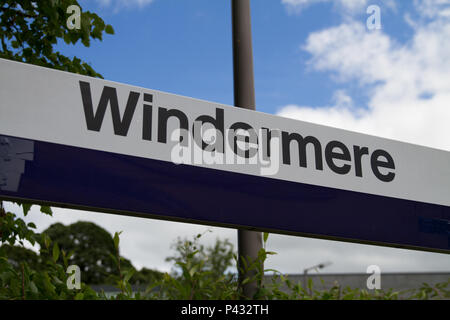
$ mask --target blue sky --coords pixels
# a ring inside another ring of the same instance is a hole
[[[450,39],[450,0],[252,0],[252,18],[256,104],[260,111],[443,149],[450,151],[450,42],[443,39]],[[57,47],[68,56],[75,55],[90,63],[105,79],[226,104],[233,104],[233,87],[230,0],[80,0],[83,9],[96,12],[115,28],[115,36],[105,35],[103,42],[93,42],[90,48],[61,44]],[[447,255],[277,235],[269,237],[269,249],[280,253],[269,261],[267,267],[298,274],[305,268],[324,261],[334,262],[325,272],[364,272],[369,265],[378,264],[383,272],[426,271],[450,271],[450,259]],[[164,260],[177,236],[188,237],[204,231],[207,227],[62,209],[55,209],[54,218],[42,217],[35,207],[26,219],[35,221],[40,230],[57,221],[67,224],[80,219],[94,221],[111,232],[122,230],[122,253],[138,266],[167,270],[171,267]],[[366,8],[375,3],[381,8],[382,30],[368,30],[366,26]],[[236,230],[212,228],[213,232],[204,238],[208,244],[217,237],[228,237],[236,245]]]
[[[102,2],[89,0],[80,2],[85,10],[97,11],[107,23],[112,24],[116,32],[114,36],[106,35],[102,42],[94,41],[89,49],[80,45],[73,47],[61,42],[59,49],[68,55],[75,55],[89,62],[107,79],[226,104],[233,105],[233,88],[230,1],[184,0],[155,0],[142,7],[138,5],[121,5],[124,1],[112,1],[107,5]],[[344,86],[333,81],[327,73],[310,71],[307,66],[310,55],[301,48],[310,33],[342,23],[342,15],[333,3],[325,2],[305,8],[300,14],[289,9],[277,0],[252,1],[252,22],[255,74],[255,91],[258,110],[273,114],[281,107],[292,103],[306,105],[322,106],[331,102],[334,90]],[[407,39],[411,31],[401,17],[401,13],[412,6],[411,1],[402,1],[395,11],[383,6],[383,1],[372,1],[381,5],[384,19],[390,21],[383,26],[387,32],[400,41]],[[349,83],[345,85],[363,106],[365,95],[355,83]],[[364,23],[368,16],[364,10],[356,14],[355,18]]]

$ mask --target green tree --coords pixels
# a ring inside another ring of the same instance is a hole
[[[12,300],[21,299],[94,299],[98,298],[97,294],[91,289],[83,284],[80,290],[69,290],[66,283],[68,277],[66,273],[67,265],[66,254],[60,251],[56,243],[52,243],[51,239],[45,234],[40,235],[34,232],[35,225],[31,223],[26,224],[22,219],[17,217],[14,213],[8,212],[0,205],[0,233],[2,246],[0,248],[0,299],[8,299]],[[24,241],[28,241],[33,245],[37,243],[40,245],[40,254],[36,265],[36,257],[22,247],[11,247],[12,244],[17,243],[23,246]],[[24,211],[24,215],[27,215],[30,205],[22,205]],[[64,258],[64,264],[57,263],[61,254]]]
[[[108,279],[111,273],[115,272],[116,268],[113,260],[110,256],[115,254],[114,242],[112,236],[104,229],[93,223],[80,221],[67,226],[60,223],[53,224],[44,231],[53,241],[57,243],[60,249],[70,254],[68,261],[69,265],[73,264],[79,266],[81,271],[82,279],[86,284],[104,284],[112,282]],[[125,267],[132,264],[128,261],[123,263]],[[60,260],[62,263],[62,256]]]
[[[17,271],[20,267],[20,264],[24,261],[26,261],[30,268],[37,271],[43,268],[42,264],[42,260],[40,256],[33,251],[24,247],[20,246],[13,246],[6,244],[0,245],[0,256],[7,257],[10,264],[16,268]]]
[[[84,46],[89,47],[91,39],[102,40],[104,32],[111,34],[115,33],[112,26],[106,24],[97,14],[87,11],[82,11],[80,29],[68,30],[67,25],[68,16],[67,9],[70,5],[76,5],[82,8],[76,0],[42,0],[38,1],[26,0],[3,0],[0,9],[0,38],[1,44],[0,57],[13,60],[71,72],[96,77],[103,77],[87,63],[76,57],[70,58],[53,49],[60,39],[69,44],[75,44],[80,41]]]
[[[67,261],[69,265],[78,265],[80,268],[83,282],[91,285],[96,284],[114,284],[118,275],[116,255],[120,255],[115,245],[112,235],[107,231],[94,223],[89,222],[80,221],[66,226],[60,223],[56,223],[52,225],[43,232],[51,239],[58,244],[60,250],[69,254]],[[120,256],[120,262],[121,270],[132,270],[133,275],[129,280],[130,284],[135,284],[148,285],[162,277],[160,272],[144,268],[138,272],[129,260]],[[59,262],[63,263],[63,258],[61,255]]]

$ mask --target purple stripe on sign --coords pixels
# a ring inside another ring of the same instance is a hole
[[[428,219],[450,221],[450,207],[323,187],[213,169],[184,165],[178,165],[168,162],[68,146],[3,136],[10,144],[0,156],[0,197],[7,199],[21,199],[74,208],[83,208],[92,210],[221,226],[238,227],[281,233],[363,243],[410,248],[450,253],[449,234],[436,232],[432,233],[419,222]],[[20,153],[26,151],[27,156],[19,157]]]

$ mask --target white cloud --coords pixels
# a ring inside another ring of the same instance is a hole
[[[414,0],[414,4],[421,15],[430,18],[434,18],[439,16],[446,17],[450,16],[450,10],[449,6],[450,4],[450,0]]]
[[[270,235],[267,250],[280,253],[270,257],[265,265],[265,268],[279,270],[286,273],[303,273],[303,269],[328,261],[332,262],[332,264],[319,272],[323,273],[366,273],[366,268],[370,265],[378,265],[382,272],[436,272],[449,270],[450,264],[450,260],[446,254],[441,254],[376,246],[306,238],[296,237],[281,235]]]
[[[282,0],[282,3],[290,9],[296,10],[298,12],[303,9],[311,5],[327,2],[331,2],[331,0]],[[363,8],[367,5],[368,0],[335,0],[334,3],[339,6],[347,10],[352,11],[359,10]]]
[[[281,0],[282,4],[292,13],[300,13],[306,8],[313,5],[321,3],[332,3],[337,10],[346,15],[358,14],[365,13],[367,8],[371,3],[367,0]],[[390,9],[396,9],[395,1],[391,0],[384,0],[383,3],[384,6]]]
[[[416,2],[416,9],[421,16],[435,12],[435,20],[427,22],[418,22],[415,28],[413,37],[405,44],[396,43],[389,35],[379,31],[374,32],[368,31],[362,23],[353,21],[334,27],[310,34],[303,48],[312,55],[308,65],[312,70],[330,72],[338,82],[344,86],[350,80],[357,81],[363,89],[369,87],[367,105],[357,109],[352,103],[346,105],[338,100],[328,106],[309,106],[289,105],[280,109],[279,115],[385,137],[447,150],[450,150],[450,127],[447,122],[450,117],[450,43],[442,39],[450,39],[450,18],[437,13],[437,8],[448,0]],[[346,101],[352,101],[351,97],[346,97]]]

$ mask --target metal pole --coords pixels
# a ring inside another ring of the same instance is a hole
[[[234,102],[235,106],[252,110],[255,110],[254,80],[251,26],[250,0],[232,0],[232,27],[233,49],[234,83]],[[254,277],[258,270],[243,270],[242,258],[245,260],[248,267],[257,257],[259,251],[262,247],[262,234],[258,232],[238,229],[238,262],[239,282],[242,290],[243,298],[253,298],[258,289],[258,284],[255,280],[242,285],[240,284],[244,279]]]
[[[309,268],[305,269],[304,268],[303,283],[304,289],[306,292],[307,288],[307,274],[309,270]]]

